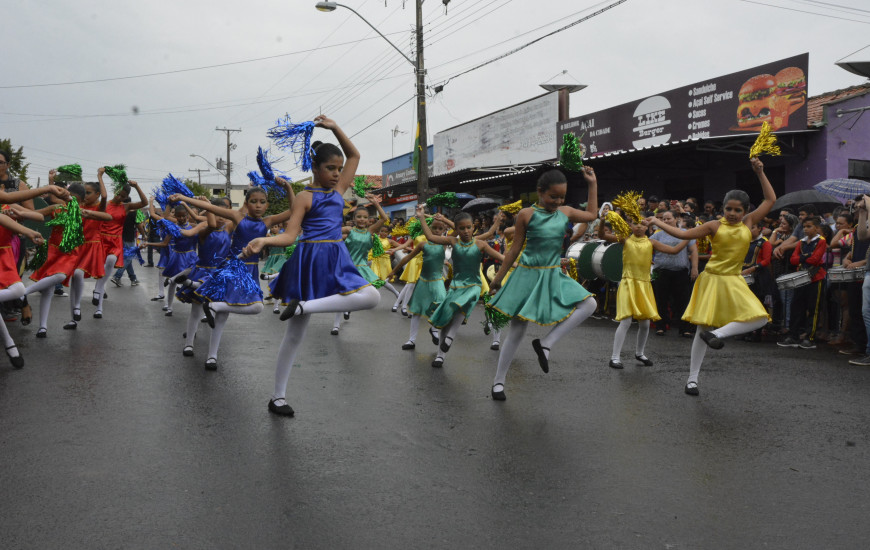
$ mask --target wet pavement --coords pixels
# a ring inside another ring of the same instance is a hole
[[[508,377],[507,402],[493,402],[489,394],[497,355],[482,332],[480,308],[460,332],[441,370],[429,366],[435,351],[422,326],[416,351],[398,349],[407,338],[408,320],[388,311],[393,299],[385,290],[377,310],[353,314],[338,336],[330,336],[332,315],[314,316],[287,395],[298,416],[284,419],[267,413],[277,350],[284,328],[269,306],[260,316],[231,316],[224,334],[218,372],[203,370],[209,329],[201,331],[193,359],[181,356],[188,306],[178,304],[170,319],[152,302],[154,271],[140,267],[141,287],[110,287],[103,320],[91,319],[94,308],[86,299],[78,331],[60,330],[69,315],[68,298],[55,298],[47,340],[35,340],[36,325],[8,324],[27,362],[21,371],[0,360],[0,547],[5,548],[474,548],[865,548],[870,531],[866,490],[870,483],[870,369],[854,367],[828,349],[804,350],[731,341],[719,352],[710,351],[701,375],[699,399],[683,395],[691,340],[651,335],[647,351],[655,367],[633,365],[634,328],[626,338],[623,372],[607,368],[615,322],[591,319],[553,350],[550,374],[541,373],[529,342],[546,329],[531,326]]]

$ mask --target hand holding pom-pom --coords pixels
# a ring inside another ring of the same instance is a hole
[[[365,198],[374,204],[380,204],[382,200],[382,197],[375,195],[371,193],[366,193],[364,197]]]
[[[754,157],[750,159],[752,166],[753,171],[757,174],[759,174],[763,172],[764,166],[760,159],[756,157]]]
[[[332,130],[336,128],[337,124],[333,120],[329,118],[324,115],[319,115],[313,119],[313,121],[317,127]]]

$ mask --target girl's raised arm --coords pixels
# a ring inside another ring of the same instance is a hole
[[[764,171],[763,163],[757,158],[751,158],[752,169],[756,174],[762,187],[764,198],[760,205],[754,211],[750,213],[744,218],[744,222],[747,226],[751,227],[756,224],[761,224],[764,218],[771,210],[776,200],[776,194]]]
[[[292,213],[292,206],[295,198],[295,194],[293,191],[291,182],[290,182],[280,176],[276,177],[276,181],[282,183],[285,187],[287,195],[288,205],[287,210],[274,215],[268,216],[264,218],[264,223],[269,227],[278,224],[278,225],[282,224],[288,220]]]
[[[517,260],[525,244],[525,235],[526,229],[532,214],[532,208],[527,208],[520,211],[516,218],[514,226],[514,234],[511,247],[504,256],[500,268],[490,284],[491,294],[494,294],[501,286],[501,282],[509,270]]]
[[[135,202],[125,203],[125,211],[129,212],[131,210],[137,210],[147,205],[147,198],[137,181],[129,180],[130,186],[136,190],[139,196],[140,201],[133,203]]]
[[[294,243],[301,232],[301,223],[311,207],[312,201],[312,194],[309,192],[302,192],[293,202],[291,209],[291,213],[287,227],[284,232],[274,236],[264,237],[254,239],[244,248],[243,253],[246,256],[251,256],[259,253],[265,246],[286,247]]]
[[[455,237],[436,236],[431,230],[426,220],[424,205],[418,205],[416,209],[416,214],[421,224],[422,230],[428,241],[436,244],[449,245],[453,245],[457,241]]]
[[[571,207],[564,206],[559,209],[568,216],[570,222],[577,223],[590,222],[598,218],[597,187],[597,178],[591,166],[584,166],[583,171],[583,177],[587,184],[588,192],[586,211],[582,211]]]
[[[342,196],[348,188],[352,185],[360,160],[360,153],[351,141],[335,121],[321,114],[313,120],[318,127],[331,130],[337,139],[342,150],[345,156],[345,162],[335,188]]]
[[[184,196],[180,194],[174,194],[169,197],[170,202],[175,202],[182,201],[182,202],[213,213],[219,216],[232,220],[237,224],[246,216],[238,211],[229,209],[211,204],[211,202]]]
[[[378,214],[378,220],[367,229],[372,234],[376,234],[389,218],[380,204],[380,198],[370,193],[366,193],[365,198],[371,202],[375,207]]]

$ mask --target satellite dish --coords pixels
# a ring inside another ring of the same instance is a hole
[[[558,78],[563,78],[567,81],[568,77],[573,78],[573,76],[569,74],[567,70],[563,70],[563,71],[546,82],[539,85],[539,86],[547,91],[552,92],[565,89],[570,93],[582,90],[588,86],[577,82],[572,83],[568,82],[564,82],[560,83],[556,82],[550,82]]]
[[[870,78],[870,61],[842,61],[834,64],[845,70],[854,74],[868,78]]]

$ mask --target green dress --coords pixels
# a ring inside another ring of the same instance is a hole
[[[534,211],[526,229],[525,242],[516,268],[488,305],[508,316],[546,326],[558,323],[570,316],[578,304],[592,295],[575,280],[562,272],[560,263],[563,238],[568,220],[567,216],[559,211],[550,212],[533,204]]]
[[[368,258],[368,254],[372,247],[372,235],[369,231],[356,228],[352,228],[345,241],[352,260],[361,276],[370,283],[374,283],[380,279],[367,264]]]
[[[421,252],[422,258],[420,275],[406,309],[414,315],[428,315],[437,308],[446,296],[443,274],[443,270],[445,255],[445,246],[426,242]]]
[[[481,258],[481,253],[474,240],[466,244],[459,240],[453,247],[452,257],[454,276],[449,289],[443,301],[429,316],[429,322],[435,327],[440,329],[446,326],[459,311],[467,318],[479,300],[481,292],[480,266]]]
[[[269,246],[269,254],[265,262],[261,273],[266,274],[274,274],[280,271],[287,258],[286,253],[286,247],[281,247]]]

